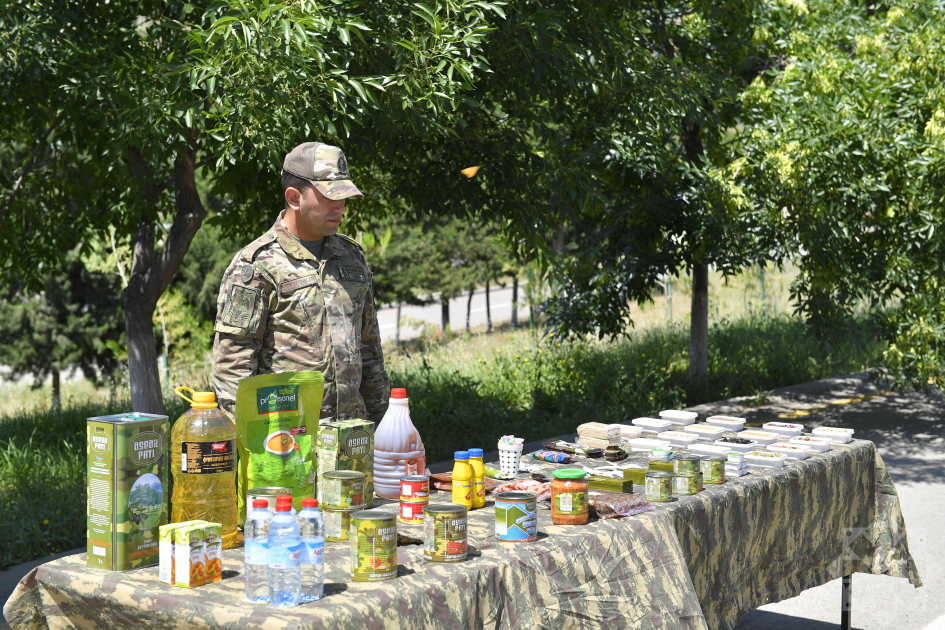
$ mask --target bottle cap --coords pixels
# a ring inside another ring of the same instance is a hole
[[[176,394],[183,399],[191,403],[191,407],[197,409],[212,409],[217,407],[217,405],[214,392],[197,392],[188,387],[180,386],[175,389]],[[181,392],[189,392],[192,398],[189,398]]]
[[[392,388],[391,391],[391,399],[407,399],[406,389],[404,388]]]
[[[470,457],[482,457],[483,455],[483,450],[479,448],[470,448],[472,449],[468,449],[469,458]]]
[[[318,500],[314,498],[307,498],[302,501],[303,508],[314,508],[318,506]]]
[[[285,502],[287,501],[291,503],[293,498],[291,494],[283,494],[277,496],[277,503],[281,502]]]
[[[560,479],[583,479],[587,473],[581,469],[569,469],[560,469],[553,471],[553,477]]]
[[[268,502],[264,499],[255,499],[252,503],[252,507],[255,508],[267,508],[268,506]]]
[[[278,501],[276,507],[276,512],[290,512],[292,508],[292,502],[286,502]]]
[[[456,451],[454,454],[454,459],[464,461],[469,459],[469,451]]]

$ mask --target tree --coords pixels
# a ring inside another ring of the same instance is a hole
[[[163,413],[151,315],[207,215],[196,185],[198,168],[228,202],[216,219],[228,235],[253,235],[266,228],[279,201],[278,175],[283,155],[298,142],[314,138],[346,145],[353,165],[358,165],[362,148],[381,138],[400,137],[407,128],[434,138],[449,124],[456,102],[483,69],[478,50],[500,8],[472,0],[401,3],[288,1],[284,3],[220,1],[191,3],[144,0],[76,6],[64,0],[26,0],[0,8],[3,63],[0,67],[0,228],[0,272],[7,278],[25,276],[37,283],[45,271],[78,243],[84,248],[111,225],[132,246],[133,258],[127,286],[122,293],[133,409]]]
[[[882,308],[889,345],[883,358],[897,384],[921,388],[945,383],[945,235],[940,228],[945,220],[945,93],[941,88],[941,70],[945,61],[945,30],[941,18],[945,4],[939,0],[924,2],[851,3],[839,0],[814,0],[800,27],[788,37],[772,34],[787,62],[782,72],[757,77],[744,96],[744,117],[754,130],[733,147],[745,165],[740,174],[745,192],[766,201],[776,209],[784,241],[796,258],[801,274],[791,292],[799,313],[808,319],[813,333],[829,344],[847,329],[855,309],[863,305]],[[759,170],[773,174],[790,195],[786,201],[774,198],[748,180]]]
[[[108,346],[108,341],[119,342],[122,335],[120,305],[117,299],[119,287],[117,277],[88,271],[74,249],[43,281],[41,290],[28,292],[23,284],[7,286],[0,296],[0,363],[12,369],[5,377],[12,380],[29,374],[34,377],[33,387],[40,387],[47,376],[52,378],[53,407],[58,407],[61,399],[61,372],[73,369],[80,370],[86,378],[95,382],[112,373],[118,366],[118,361]]]

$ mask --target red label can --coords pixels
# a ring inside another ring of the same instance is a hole
[[[409,475],[401,478],[400,483],[400,502],[417,502],[428,503],[430,492],[430,484],[429,477],[422,475]]]
[[[424,524],[423,511],[428,505],[427,500],[421,503],[417,502],[406,502],[402,501],[400,504],[400,511],[399,520],[404,523],[413,524]]]

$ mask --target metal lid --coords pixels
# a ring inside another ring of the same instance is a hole
[[[397,515],[388,511],[379,509],[370,509],[366,510],[361,510],[352,514],[351,518],[355,518],[361,520],[394,520]]]
[[[366,474],[364,472],[347,470],[343,470],[339,471],[331,471],[322,473],[322,476],[327,479],[354,479],[365,478]]]
[[[681,454],[675,457],[675,461],[698,461],[702,459],[702,457],[698,455],[691,454],[685,455],[687,454]]]
[[[724,462],[726,459],[726,457],[721,455],[717,455],[713,456],[706,456],[702,458],[703,460],[708,461],[717,461]]]
[[[511,501],[521,501],[536,500],[537,496],[535,493],[514,491],[499,492],[493,497],[497,500],[510,502]]]
[[[659,471],[647,472],[644,477],[655,478],[669,478],[673,476],[673,474],[668,472]]]
[[[429,481],[429,477],[425,475],[406,475],[408,476],[401,477],[400,481],[414,482]]]
[[[247,496],[251,496],[255,495],[262,496],[277,495],[290,494],[291,492],[290,488],[280,487],[261,487],[248,490],[247,492]]]
[[[464,516],[468,511],[466,507],[462,505],[452,504],[435,504],[431,505],[427,505],[423,510],[424,513],[437,514],[457,514],[462,513]]]
[[[698,473],[677,474],[673,475],[676,477],[687,478],[701,477],[703,476],[701,472],[696,472]]]

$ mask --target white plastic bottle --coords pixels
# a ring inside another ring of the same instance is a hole
[[[389,408],[375,431],[374,446],[374,490],[377,495],[386,498],[395,499],[400,497],[400,480],[404,475],[425,474],[425,450],[419,434],[411,421],[406,390],[402,388],[392,388]]]
[[[253,501],[252,509],[247,516],[244,527],[245,589],[247,599],[251,601],[269,602],[268,535],[268,527],[273,517],[267,508],[268,502],[262,498]]]
[[[301,569],[300,565],[301,541],[298,523],[291,513],[291,502],[277,500],[276,514],[269,525],[268,532],[269,600],[272,605],[278,607],[293,607],[298,605],[301,593]]]
[[[303,508],[297,517],[302,545],[301,550],[301,593],[300,602],[308,602],[320,599],[323,595],[324,572],[323,557],[325,542],[325,532],[324,520],[320,512],[317,508],[318,500],[313,498],[305,498],[303,502]]]

